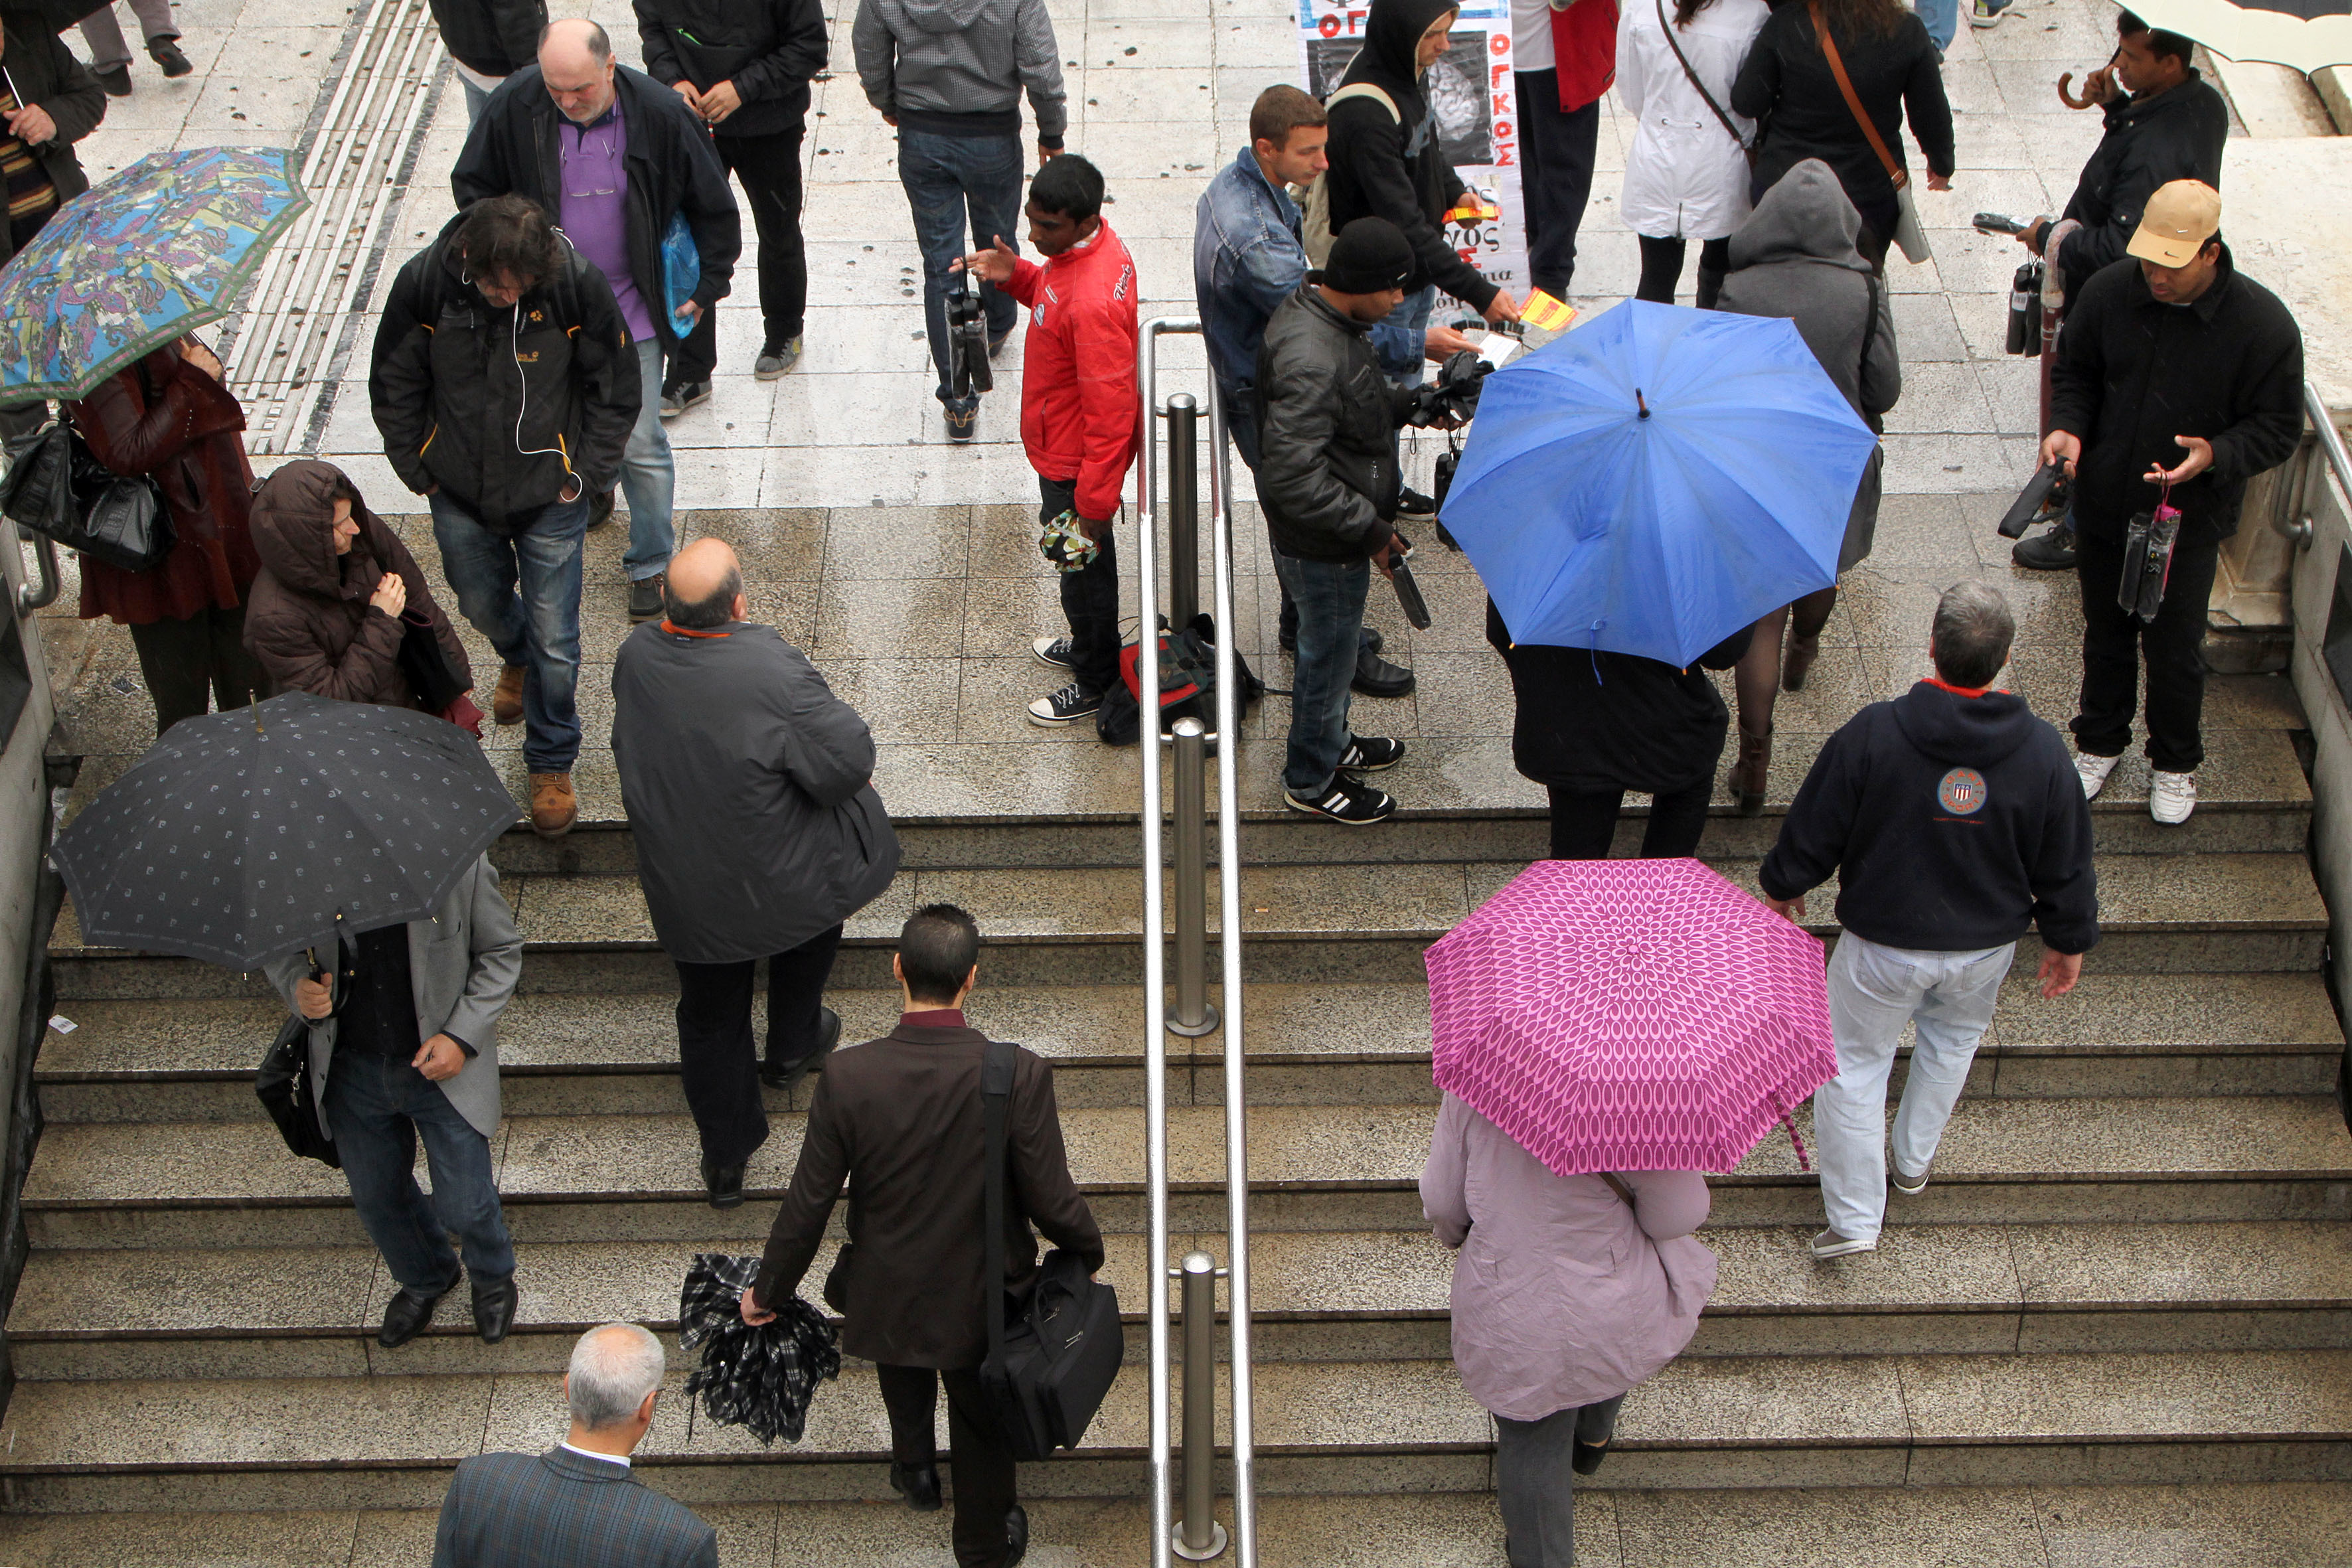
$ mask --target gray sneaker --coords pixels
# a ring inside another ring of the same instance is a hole
[[[1825,1229],[1814,1236],[1810,1244],[1811,1254],[1817,1259],[1826,1260],[1854,1254],[1874,1251],[1877,1246],[1876,1239],[1863,1240],[1845,1237],[1831,1229]]]
[[[1923,1190],[1928,1184],[1932,1166],[1915,1174],[1906,1174],[1897,1167],[1891,1168],[1891,1182],[1895,1191],[1907,1195],[1916,1194]]]
[[[764,346],[756,360],[753,374],[756,381],[771,381],[780,378],[794,366],[803,351],[803,338],[796,336],[782,343],[770,343]]]

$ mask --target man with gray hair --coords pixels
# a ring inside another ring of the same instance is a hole
[[[562,1563],[568,1568],[717,1568],[716,1531],[688,1510],[636,1480],[630,1458],[651,1426],[666,1363],[656,1337],[638,1324],[610,1321],[586,1332],[576,1344],[563,1382],[572,1417],[568,1436],[544,1454],[493,1453],[461,1460],[445,1500],[436,1533],[433,1568],[522,1568],[523,1564]]]
[[[1936,673],[1894,700],[1868,705],[1824,744],[1759,874],[1765,902],[1782,915],[1801,919],[1804,893],[1837,874],[1840,935],[1827,967],[1828,999],[1840,1072],[1812,1097],[1826,1227],[1810,1245],[1818,1259],[1875,1250],[1887,1201],[1885,1088],[1904,1026],[1916,1023],[1916,1040],[1892,1136],[1895,1191],[1919,1193],[2022,934],[2036,926],[2044,950],[2038,977],[2045,998],[2070,991],[2098,933],[2090,816],[2065,742],[2015,694],[1991,689],[2014,640],[2014,619],[2003,595],[1987,583],[1961,582],[1941,596],[1928,645]]]

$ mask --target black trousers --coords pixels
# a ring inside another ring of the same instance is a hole
[[[877,1384],[890,1419],[893,1459],[901,1464],[936,1463],[935,1415],[937,1388],[943,1384],[947,1391],[954,1512],[952,1535],[959,1568],[1002,1568],[1008,1554],[1007,1518],[1016,1502],[1016,1465],[993,1436],[976,1369],[935,1371],[931,1368],[877,1364]]]
[[[1608,858],[1624,794],[1622,790],[1580,791],[1550,786],[1551,835],[1550,858],[1558,859],[1595,859]],[[1695,855],[1704,832],[1714,781],[1712,768],[1706,778],[1686,789],[1654,796],[1641,850],[1641,858],[1681,858]]]
[[[1641,272],[1634,298],[1657,303],[1674,304],[1688,244],[1685,239],[1639,236]],[[1728,237],[1701,242],[1695,303],[1698,309],[1713,309],[1728,268]]]
[[[1118,583],[1114,527],[1105,529],[1097,559],[1082,572],[1059,575],[1059,591],[1072,644],[1072,668],[1074,679],[1087,691],[1101,696],[1119,682],[1120,637],[1118,606]],[[1040,478],[1040,526],[1075,506],[1076,482]]]
[[[1520,151],[1530,279],[1535,287],[1564,299],[1572,281],[1580,225],[1590,201],[1595,163],[1601,102],[1597,100],[1571,112],[1559,109],[1556,69],[1515,73],[1520,116]]]
[[[2077,570],[2084,606],[2083,674],[2079,711],[2071,727],[2081,752],[2119,757],[2130,742],[2141,658],[2148,669],[2146,705],[2147,752],[2153,769],[2191,773],[2203,760],[2200,721],[2206,672],[2200,653],[2218,554],[2219,542],[2175,552],[2158,616],[2145,626],[2116,604],[2125,549],[2120,540],[2097,538],[2076,531]]]
[[[677,1014],[683,1086],[707,1159],[722,1165],[744,1163],[765,1141],[769,1132],[751,1022],[756,960],[723,963],[675,963],[681,986]],[[844,929],[837,925],[769,960],[767,1058],[772,1068],[790,1064],[818,1047],[823,993]]]
[[[805,250],[801,223],[803,202],[801,153],[802,130],[763,135],[712,137],[712,144],[742,185],[758,239],[758,289],[767,343],[781,344],[803,334],[807,292]],[[715,370],[717,355],[716,310],[706,310],[673,361],[669,375],[671,384],[709,380]]]
[[[183,719],[247,705],[269,695],[268,678],[243,643],[245,614],[242,606],[231,609],[210,609],[183,619],[161,621],[130,627],[142,674],[155,706],[158,736]]]

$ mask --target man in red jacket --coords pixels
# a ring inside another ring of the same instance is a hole
[[[1113,521],[1119,506],[1123,480],[1138,446],[1136,277],[1132,258],[1100,213],[1105,185],[1099,171],[1083,157],[1066,154],[1051,158],[1034,179],[1026,208],[1032,246],[1045,258],[1042,267],[1017,257],[1003,244],[965,258],[967,267],[1032,310],[1024,363],[1023,439],[1040,482],[1041,550],[1059,571],[1068,635],[1034,642],[1035,658],[1073,674],[1067,685],[1029,705],[1030,721],[1041,726],[1062,726],[1093,716],[1119,674],[1118,592]]]

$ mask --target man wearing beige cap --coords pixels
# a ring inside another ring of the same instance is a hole
[[[2095,273],[2082,289],[2061,332],[2053,374],[2053,419],[2041,458],[2068,465],[2084,616],[2083,686],[2075,720],[2076,765],[2086,796],[2095,797],[2130,740],[2141,656],[2148,671],[2145,714],[2152,818],[2164,825],[2184,823],[2195,807],[2204,668],[2200,650],[2220,543],[2236,531],[2245,481],[2291,456],[2302,432],[2303,347],[2298,324],[2273,293],[2238,273],[2221,236],[2219,193],[2197,180],[2163,184],[2150,197],[2123,259]],[[2167,502],[2180,511],[2179,535],[2152,620],[2118,604],[2131,520]]]

